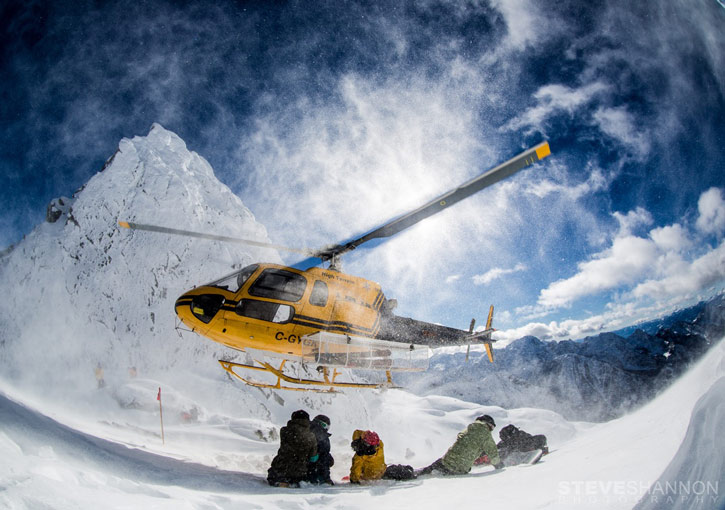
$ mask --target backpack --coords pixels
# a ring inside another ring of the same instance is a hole
[[[540,449],[548,454],[547,439],[545,435],[532,435],[518,428],[511,424],[501,429],[499,436],[501,440],[497,445],[499,453],[511,451],[519,451],[523,452]]]
[[[399,480],[408,480],[417,478],[414,469],[409,465],[404,465],[396,464],[394,465],[389,465],[386,470],[382,478],[384,479]]]

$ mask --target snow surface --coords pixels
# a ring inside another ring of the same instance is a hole
[[[725,473],[725,443],[722,439],[722,432],[725,427],[725,377],[720,377],[698,401],[692,413],[686,436],[671,462],[656,484],[664,492],[673,486],[683,492],[688,486],[680,487],[683,482],[691,482],[689,490],[695,494],[701,493],[704,497],[715,491],[702,481],[723,481],[723,473]],[[685,509],[692,507],[688,498],[668,498],[666,494],[658,493],[658,498],[646,498],[636,508],[641,509],[654,509],[658,508]],[[692,462],[692,457],[697,455],[707,455],[707,462]],[[721,495],[719,507],[723,507],[723,499]]]
[[[266,469],[278,446],[269,436],[268,422],[239,418],[237,412],[217,415],[198,402],[202,417],[186,422],[171,418],[165,426],[165,444],[161,444],[155,380],[133,382],[143,400],[135,410],[119,408],[103,397],[106,389],[98,390],[92,415],[81,416],[56,409],[48,416],[33,408],[53,409],[52,404],[13,393],[11,385],[3,382],[4,393],[0,399],[0,451],[4,461],[0,467],[0,506],[13,509],[149,508],[202,509],[254,508],[259,509],[326,507],[345,508],[479,508],[484,503],[489,508],[632,508],[641,498],[645,508],[670,508],[669,496],[683,508],[724,508],[721,436],[725,382],[725,340],[718,343],[701,362],[650,404],[623,418],[603,424],[569,423],[553,412],[534,409],[485,408],[446,397],[417,397],[399,389],[370,393],[365,401],[369,414],[368,420],[352,421],[346,411],[351,402],[347,394],[310,396],[310,407],[323,404],[332,421],[333,479],[339,481],[349,468],[352,454],[348,444],[353,428],[366,425],[376,429],[385,442],[387,462],[424,466],[442,453],[458,431],[480,412],[492,413],[500,428],[511,421],[529,431],[548,434],[553,452],[535,466],[510,467],[498,473],[489,467],[475,468],[469,475],[449,478],[422,477],[410,482],[380,482],[365,486],[339,484],[332,487],[305,486],[299,489],[274,489],[265,484]],[[688,482],[669,494],[664,479]],[[179,394],[164,411],[169,418],[178,411]],[[218,380],[196,380],[213,392]],[[236,404],[228,403],[229,411],[239,411]]]
[[[718,488],[715,494],[673,494],[688,508],[723,508],[722,448],[713,448],[722,419],[722,378],[725,374],[725,342],[715,345],[700,362],[654,401],[630,415],[602,424],[570,422],[555,412],[534,408],[504,409],[436,395],[418,396],[403,390],[364,391],[350,390],[335,394],[274,391],[250,388],[228,378],[215,361],[220,357],[233,358],[235,353],[195,335],[176,336],[172,303],[184,291],[256,260],[279,260],[275,252],[117,229],[118,219],[267,240],[266,231],[233,193],[216,179],[210,166],[172,133],[155,124],[148,136],[122,140],[115,158],[74,196],[55,222],[40,225],[0,260],[0,283],[7,294],[0,306],[0,508],[20,509],[153,508],[161,509],[308,508],[439,508],[450,505],[466,508],[631,508],[637,504],[658,506],[649,488],[660,481],[695,476]],[[278,447],[278,433],[292,411],[300,408],[332,418],[333,480],[340,481],[348,472],[352,456],[349,443],[354,428],[376,429],[385,443],[387,462],[423,467],[442,455],[461,429],[482,413],[492,414],[500,428],[511,422],[531,433],[546,433],[553,453],[534,466],[508,468],[498,473],[484,466],[463,477],[423,478],[408,482],[274,489],[265,484],[266,471]],[[100,363],[105,372],[105,386],[98,389],[93,370]],[[159,387],[162,393],[164,438],[160,430]]]

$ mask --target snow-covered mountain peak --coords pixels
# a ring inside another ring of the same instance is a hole
[[[116,152],[108,162],[104,171],[95,175],[85,186],[83,196],[90,196],[92,204],[100,194],[113,204],[112,210],[122,219],[146,223],[159,223],[166,220],[168,226],[190,229],[211,228],[230,230],[227,234],[266,239],[267,235],[263,226],[247,221],[253,218],[249,211],[229,188],[218,181],[209,163],[197,153],[188,150],[183,140],[158,124],[154,124],[147,136],[122,139]]]
[[[119,219],[269,242],[266,230],[230,189],[216,178],[209,162],[194,152],[175,134],[155,123],[147,136],[121,140],[115,155],[71,198],[56,198],[48,207],[48,221],[38,226],[5,256],[0,271],[0,282],[13,298],[2,302],[0,366],[4,372],[20,376],[27,359],[36,359],[39,353],[54,361],[54,371],[43,376],[62,379],[72,373],[93,382],[93,368],[100,362],[108,373],[133,365],[148,371],[167,368],[180,363],[196,363],[200,357],[214,361],[210,351],[219,347],[201,338],[179,339],[175,333],[174,300],[183,292],[257,260],[279,262],[279,255],[274,251],[118,228]]]

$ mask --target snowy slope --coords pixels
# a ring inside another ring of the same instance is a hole
[[[725,500],[720,488],[724,482],[721,447],[711,448],[722,420],[722,392],[725,373],[725,342],[720,342],[702,361],[657,399],[633,414],[605,424],[568,423],[555,413],[533,409],[510,410],[483,408],[445,397],[417,397],[400,390],[378,393],[373,421],[385,442],[388,462],[407,462],[419,467],[434,459],[477,412],[489,411],[500,425],[512,422],[532,431],[548,433],[553,452],[534,467],[512,467],[496,473],[490,468],[477,468],[467,476],[447,478],[422,478],[408,482],[382,482],[366,486],[305,487],[294,490],[271,489],[264,481],[266,466],[277,445],[248,435],[255,428],[216,417],[169,428],[164,446],[150,428],[116,425],[124,441],[104,439],[112,424],[76,421],[77,428],[62,424],[69,416],[57,416],[58,422],[4,395],[0,399],[0,451],[5,461],[0,468],[0,505],[14,509],[37,508],[74,509],[96,508],[100,500],[105,508],[175,508],[179,509],[244,508],[403,508],[438,509],[443,507],[480,508],[483,497],[488,508],[632,508],[639,500],[645,508],[668,508],[663,497],[677,498],[682,508],[723,508]],[[352,423],[346,423],[344,401],[329,401],[333,423],[334,478],[339,480],[349,467],[351,454],[347,444]],[[672,493],[658,478],[682,480],[690,489],[678,485]],[[424,453],[406,459],[403,451]],[[252,463],[247,458],[256,456],[261,461]]]
[[[718,498],[712,499],[725,481],[725,443],[722,439],[722,432],[725,427],[725,377],[720,377],[712,386],[697,402],[691,416],[686,435],[677,452],[665,471],[655,483],[656,490],[652,490],[652,497],[645,498],[636,509],[655,509],[659,508],[680,509],[690,509],[694,501],[700,500],[704,503],[712,503],[711,508],[725,508],[725,497],[720,493]],[[684,491],[689,491],[692,497],[682,498]]]

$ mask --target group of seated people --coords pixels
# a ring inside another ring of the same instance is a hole
[[[351,446],[354,452],[349,478],[350,483],[359,483],[381,479],[406,480],[433,473],[444,475],[460,475],[468,473],[474,465],[489,464],[496,469],[522,462],[534,462],[549,451],[545,435],[531,435],[511,424],[500,430],[498,445],[493,441],[492,433],[496,426],[494,419],[489,415],[481,415],[463,431],[459,433],[456,440],[443,456],[428,466],[416,471],[411,466],[399,464],[389,465],[385,464],[384,443],[375,431],[357,429],[353,432]],[[335,463],[330,451],[329,431],[330,421],[327,416],[318,415],[311,421],[306,410],[294,411],[287,425],[280,430],[280,448],[269,469],[267,480],[270,485],[282,487],[298,487],[301,482],[334,484],[330,476],[330,469]],[[533,454],[521,456],[524,451]]]

